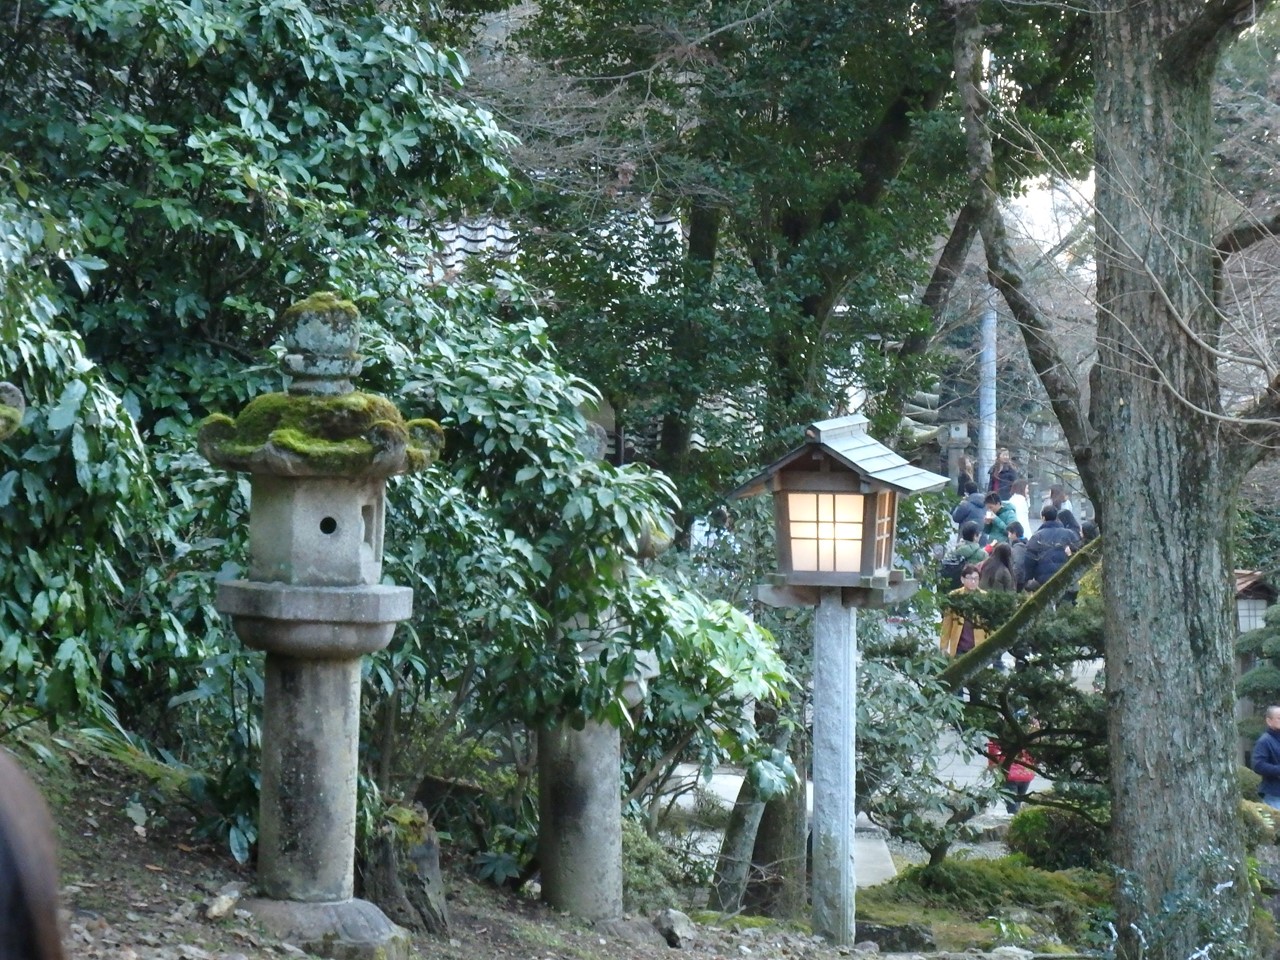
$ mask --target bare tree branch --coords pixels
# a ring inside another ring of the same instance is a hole
[[[1192,20],[1169,36],[1163,46],[1163,59],[1170,69],[1179,71],[1198,68],[1202,62],[1215,59],[1222,47],[1244,30],[1253,25],[1271,0],[1209,0]]]
[[[1220,262],[1233,253],[1240,252],[1257,243],[1280,234],[1280,209],[1226,231],[1214,239],[1214,247]]]
[[[1268,384],[1262,394],[1236,414],[1240,422],[1234,436],[1232,459],[1241,478],[1250,469],[1275,452],[1276,447],[1280,442],[1280,375],[1276,375]]]
[[[933,336],[939,329],[953,290],[960,275],[977,231],[977,215],[971,205],[966,204],[957,216],[926,288],[921,298],[921,306],[928,310],[932,319],[930,330],[914,333],[905,339],[898,355],[905,357],[923,354],[928,348]]]
[[[981,90],[983,29],[977,17],[978,5],[972,0],[959,0],[955,6],[957,13],[954,50],[956,79],[963,109],[972,190],[970,203],[977,217],[987,259],[989,280],[1006,302],[1023,335],[1029,357],[1049,397],[1049,401],[1068,442],[1087,493],[1096,501],[1101,497],[1091,457],[1092,431],[1084,414],[1081,389],[1070,366],[1064,360],[1040,309],[1025,291],[1025,281],[1011,249],[1007,229],[998,205],[991,138],[984,118],[991,105]]]

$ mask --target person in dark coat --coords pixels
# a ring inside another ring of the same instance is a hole
[[[1079,547],[1078,537],[1058,520],[1058,511],[1050,505],[1042,508],[1042,524],[1028,542],[1025,560],[1029,587],[1034,580],[1036,587],[1044,583],[1064,566],[1072,553]]]
[[[971,481],[966,485],[966,495],[964,500],[954,508],[951,515],[954,522],[959,526],[971,520],[981,526],[985,521],[986,509],[984,495],[978,492],[976,484]]]
[[[990,469],[988,491],[999,493],[1001,501],[1008,501],[1012,493],[1012,485],[1018,478],[1018,473],[1012,462],[1010,453],[1007,448],[1003,448],[999,451],[997,459]]]
[[[1028,578],[1026,561],[1027,543],[1023,526],[1020,522],[1014,521],[1008,525],[1006,532],[1011,551],[1011,568],[1015,577],[1016,589],[1021,592],[1025,587]]]
[[[1083,540],[1082,527],[1072,511],[1068,509],[1061,509],[1058,513],[1058,520],[1066,528],[1072,531],[1079,538]]]
[[[1254,745],[1251,760],[1251,769],[1261,777],[1259,792],[1262,802],[1273,808],[1280,809],[1280,705],[1272,705],[1267,707],[1264,715],[1266,728]]]

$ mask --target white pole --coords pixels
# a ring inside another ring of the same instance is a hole
[[[857,644],[855,610],[842,606],[840,588],[822,588],[814,617],[813,696],[813,750],[812,769],[813,791],[813,931],[839,946],[854,943],[855,868],[853,850],[856,821],[855,798],[856,677]]]
[[[981,326],[981,344],[979,362],[979,410],[977,480],[980,490],[986,491],[990,470],[996,459],[996,437],[997,419],[996,415],[997,337],[997,315],[992,298],[993,294],[989,289],[987,305],[982,315]]]

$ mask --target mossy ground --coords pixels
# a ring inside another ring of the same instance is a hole
[[[38,780],[59,824],[66,905],[72,918],[72,960],[102,960],[124,956],[144,960],[172,960],[176,957],[233,956],[279,960],[280,947],[243,917],[209,922],[200,909],[221,886],[231,881],[253,882],[253,867],[236,865],[224,847],[198,835],[198,814],[154,762],[104,749],[102,741],[64,732],[56,741],[23,733],[33,741],[27,748],[11,737],[7,744]],[[448,902],[454,929],[449,939],[415,935],[413,955],[441,960],[526,960],[553,956],[565,960],[671,960],[669,947],[598,928],[552,911],[540,903],[475,881],[468,857],[447,845],[442,852]],[[746,955],[805,957],[809,960],[837,960],[848,951],[823,945],[809,936],[805,918],[789,922],[742,916],[695,915],[702,941],[680,955],[709,958]],[[887,885],[858,891],[857,918],[873,923],[927,925],[943,951],[990,946],[998,942],[998,927],[983,914],[918,901]],[[671,906],[688,911],[692,905],[673,890]],[[129,812],[134,803],[146,811],[142,825]],[[52,758],[53,766],[39,761],[41,755]]]

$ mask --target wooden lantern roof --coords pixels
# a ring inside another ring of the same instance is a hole
[[[868,489],[889,489],[901,495],[909,495],[940,490],[950,483],[947,477],[913,466],[898,454],[866,433],[868,419],[858,414],[813,423],[805,429],[805,443],[789,452],[732,492],[730,496],[735,499],[747,498],[775,489],[775,478],[782,472],[820,470],[824,456],[832,466],[842,467],[859,477]]]

